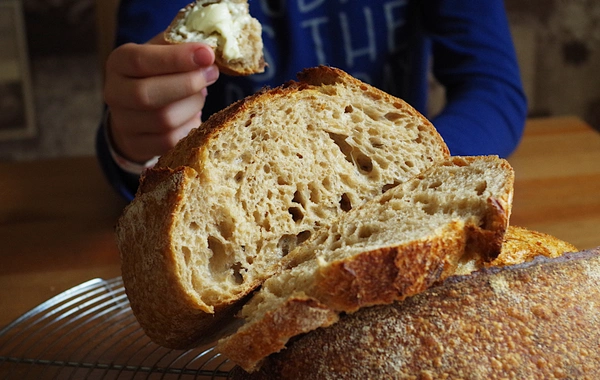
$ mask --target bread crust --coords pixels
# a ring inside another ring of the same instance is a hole
[[[200,300],[192,289],[186,288],[178,277],[182,265],[174,254],[170,239],[174,223],[183,199],[182,195],[190,181],[195,181],[197,173],[189,167],[180,167],[173,170],[168,168],[155,170],[149,175],[142,177],[138,192],[137,201],[128,205],[117,226],[117,242],[121,252],[122,275],[126,292],[133,312],[145,332],[152,340],[161,345],[174,348],[191,347],[215,340],[227,331],[227,326],[234,322],[233,316],[239,310],[239,305],[230,304],[208,305]]]
[[[523,378],[570,378],[593,379],[600,377],[600,338],[598,304],[600,293],[600,247],[592,250],[566,254],[557,258],[538,257],[529,262],[512,266],[483,269],[468,276],[455,276],[422,293],[398,303],[362,309],[356,313],[344,316],[335,325],[312,332],[295,341],[285,350],[268,358],[258,373],[248,374],[237,368],[234,379],[345,379],[368,378],[419,379],[455,378],[486,379]]]

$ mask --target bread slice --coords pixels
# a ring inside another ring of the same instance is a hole
[[[265,357],[284,348],[289,338],[336,322],[339,312],[354,312],[362,307],[393,302],[421,292],[436,282],[453,273],[459,259],[466,253],[473,252],[493,258],[499,254],[511,211],[514,173],[508,162],[495,156],[478,157],[454,157],[433,167],[413,179],[342,215],[331,225],[320,230],[309,240],[288,255],[282,262],[289,267],[266,280],[261,288],[243,308],[241,313],[246,323],[234,334],[219,341],[216,349],[248,372],[255,371]],[[303,302],[307,304],[306,311],[297,312]],[[315,307],[320,312],[312,317]]]
[[[220,332],[223,319],[227,319],[245,297],[275,272],[277,263],[297,245],[309,238],[317,229],[329,225],[334,218],[416,175],[449,156],[448,149],[432,124],[406,103],[333,68],[320,67],[306,70],[299,74],[300,81],[261,92],[238,102],[211,117],[159,160],[155,167],[144,174],[135,198],[125,210],[117,225],[117,242],[122,258],[122,275],[134,314],[149,337],[157,343],[172,348],[190,347],[200,341],[214,339],[210,332]]]
[[[466,255],[461,258],[454,273],[456,275],[466,275],[483,268],[488,267],[514,265],[530,261],[539,256],[543,256],[551,258],[555,258],[560,256],[566,252],[577,252],[579,249],[572,244],[547,234],[511,225],[506,231],[500,254],[496,258],[491,261],[487,261],[476,252],[471,255]]]
[[[344,315],[336,325],[314,331],[296,340],[285,350],[268,358],[259,372],[248,374],[238,369],[230,376],[235,379],[377,379],[382,378],[405,379],[558,379],[600,379],[600,337],[598,303],[600,296],[600,247],[592,250],[565,254],[557,258],[537,257],[532,261],[517,265],[484,269],[469,276],[451,277],[441,284],[402,302],[362,309],[353,314]]]
[[[165,40],[171,43],[200,42],[207,44],[214,49],[216,63],[221,72],[230,75],[247,75],[264,72],[266,65],[263,53],[262,28],[258,20],[250,16],[247,0],[197,0],[180,10],[165,32]]]

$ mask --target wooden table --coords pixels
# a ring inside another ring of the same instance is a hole
[[[600,134],[577,117],[562,117],[560,118],[536,119],[528,121],[522,142],[515,152],[509,159],[515,171],[515,192],[511,224],[551,234],[575,245],[581,250],[600,246]]]
[[[25,312],[53,296],[82,282],[98,277],[109,279],[119,275],[119,258],[114,239],[114,224],[126,203],[115,194],[106,183],[93,157],[84,157],[20,163],[0,163],[0,306],[0,327],[4,326]],[[554,235],[569,241],[583,249],[600,245],[600,135],[577,118],[534,119],[528,123],[522,144],[510,159],[515,168],[516,178],[512,223]]]
[[[114,237],[114,224],[126,203],[107,184],[94,157],[82,157],[31,162],[0,163],[0,327],[4,326],[22,314],[51,297],[78,284],[97,277],[112,278],[120,275],[119,258]]]

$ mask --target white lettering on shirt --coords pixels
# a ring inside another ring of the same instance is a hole
[[[402,8],[407,5],[407,0],[399,0],[397,1],[389,2],[384,4],[384,11],[387,25],[387,30],[388,34],[387,38],[388,52],[392,53],[396,51],[397,45],[395,35],[396,37],[396,30],[402,27],[406,24],[405,19],[400,19],[397,17],[395,17],[394,9]]]
[[[372,10],[368,7],[364,7],[363,12],[365,20],[364,31],[367,35],[368,45],[362,48],[353,48],[351,32],[351,27],[346,13],[342,12],[339,14],[340,18],[340,22],[342,29],[342,33],[344,41],[344,46],[346,54],[346,63],[348,67],[353,67],[355,58],[366,55],[371,61],[375,61],[377,58],[377,50],[374,30]],[[355,32],[359,30],[354,27]]]
[[[323,4],[325,0],[313,0],[312,2],[307,0],[298,0],[298,7],[301,13],[307,13],[317,8],[322,4]]]
[[[325,16],[320,18],[309,19],[302,22],[301,27],[310,29],[311,37],[312,37],[315,49],[315,52],[318,64],[323,64],[323,65],[327,63],[326,54],[323,48],[323,41],[320,34],[319,27],[324,24],[327,24],[329,20]]]

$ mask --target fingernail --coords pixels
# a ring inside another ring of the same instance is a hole
[[[218,78],[219,76],[219,72],[218,68],[214,65],[212,65],[203,70],[203,75],[207,84],[211,84],[215,82]]]
[[[214,59],[210,51],[206,48],[199,48],[194,51],[194,53],[193,58],[195,63],[199,66],[203,67],[213,63],[213,59]]]

